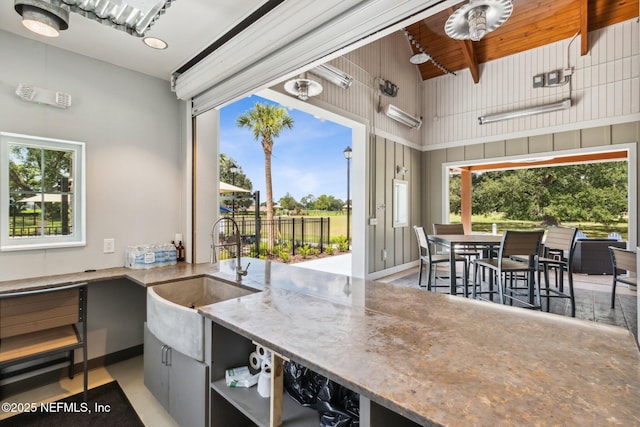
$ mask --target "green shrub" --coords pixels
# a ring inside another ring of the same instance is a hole
[[[298,251],[301,256],[305,259],[309,256],[311,252],[311,248],[307,245],[304,245],[304,246],[298,248]]]
[[[279,252],[279,256],[281,260],[285,263],[288,263],[290,259],[290,254],[288,251],[282,250]]]
[[[325,253],[329,255],[334,255],[335,248],[334,247],[332,244],[330,244],[325,247]]]
[[[348,252],[349,250],[349,244],[347,240],[346,239],[338,243],[338,250],[341,252]]]

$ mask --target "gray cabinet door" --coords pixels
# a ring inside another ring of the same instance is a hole
[[[145,322],[144,333],[144,384],[152,393],[165,409],[169,410],[169,368],[162,362],[165,356],[168,352],[165,345],[154,336],[148,329]]]
[[[181,426],[190,427],[206,426],[206,420],[208,397],[208,369],[207,365],[182,354],[172,348],[170,357],[169,392],[169,411],[173,417]]]

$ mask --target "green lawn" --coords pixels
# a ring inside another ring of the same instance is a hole
[[[294,216],[292,215],[288,217],[296,218],[325,217],[330,218],[330,238],[342,237],[346,238],[346,229],[347,219],[346,214],[334,212],[320,211],[310,211],[309,215],[301,216]],[[351,223],[353,223],[353,219],[351,216],[350,219]],[[350,229],[350,236],[352,239],[352,234]]]
[[[543,226],[538,222],[530,221],[508,220],[503,219],[499,214],[490,216],[478,215],[472,216],[472,230],[478,232],[491,232],[493,222],[497,225],[498,233],[506,229],[523,230],[540,228]],[[622,235],[624,241],[628,239],[628,223],[622,222],[610,225],[606,225],[597,223],[590,223],[586,222],[574,223],[568,222],[560,225],[576,227],[590,238],[605,238],[611,233],[616,232]],[[450,222],[455,223],[460,221],[460,216],[451,214],[450,217]]]

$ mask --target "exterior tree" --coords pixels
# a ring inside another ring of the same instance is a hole
[[[267,210],[266,214],[268,239],[268,248],[274,248],[273,217],[273,198],[271,158],[273,150],[274,138],[278,137],[281,131],[286,128],[291,129],[294,123],[293,118],[289,116],[285,108],[270,104],[264,103],[255,103],[253,109],[242,114],[238,117],[236,122],[239,127],[246,127],[251,130],[256,140],[260,140],[264,153],[265,161],[266,206]]]
[[[298,208],[298,203],[293,196],[292,196],[287,191],[286,195],[281,198],[280,197],[279,203],[282,208],[288,210],[295,210],[297,206]]]
[[[315,209],[315,205],[316,197],[311,194],[307,194],[309,195],[302,197],[300,202],[305,209]]]
[[[220,169],[220,181],[235,185],[241,188],[252,191],[253,187],[251,180],[243,173],[242,168],[235,159],[224,154],[220,154],[219,171]],[[247,208],[252,205],[253,201],[252,199],[236,199],[235,204],[241,208]],[[230,169],[233,164],[240,170],[235,173],[235,179]],[[231,207],[232,203],[230,199],[224,202],[224,206]],[[246,192],[241,194],[247,194]]]
[[[473,192],[472,197],[473,213],[489,215],[496,212],[503,212],[505,219],[516,219],[540,221],[548,225],[574,221],[585,221],[602,223],[606,225],[620,220],[627,211],[627,185],[628,163],[624,161],[608,162],[525,169],[486,172],[472,175]],[[450,178],[450,190],[451,212],[460,213],[460,179],[458,175]]]

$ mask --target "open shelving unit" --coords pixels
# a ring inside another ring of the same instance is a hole
[[[255,387],[247,388],[234,388],[226,386],[225,375],[226,369],[247,366],[249,354],[255,350],[255,344],[251,340],[216,323],[209,320],[211,326],[210,330],[211,336],[210,347],[211,351],[210,368],[210,427],[242,427],[249,426],[268,427],[280,425],[284,427],[319,427],[321,418],[316,410],[302,406],[284,392],[282,385],[282,370],[273,369],[271,398],[264,398],[259,395]],[[360,395],[360,425],[368,427],[379,427],[391,425],[395,427],[418,427],[416,423]],[[272,366],[283,363],[281,356],[275,355]]]
[[[281,404],[281,412],[282,426],[289,427],[317,427],[319,423],[319,416],[317,411],[300,405],[281,389],[269,398],[264,398],[259,395],[255,386],[250,388],[234,388],[226,386],[225,375],[226,369],[248,365],[248,355],[255,350],[255,345],[252,341],[217,324],[212,322],[211,359],[210,407],[212,427],[223,426],[250,426],[269,427],[272,422],[271,408],[273,404],[277,405]]]

